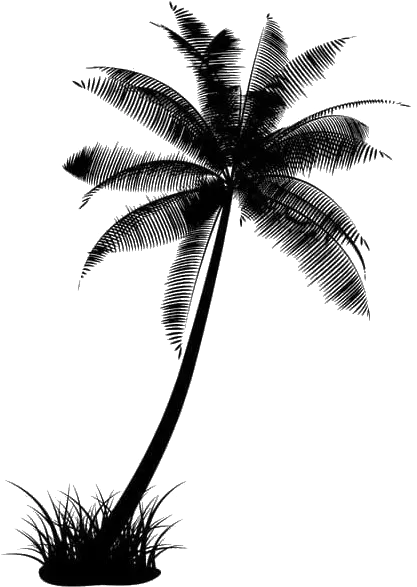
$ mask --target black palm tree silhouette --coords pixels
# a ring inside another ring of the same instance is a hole
[[[246,93],[242,93],[239,81],[239,43],[232,31],[225,29],[213,37],[205,25],[187,11],[171,4],[181,34],[161,25],[192,68],[198,85],[199,111],[174,89],[146,75],[112,67],[94,67],[94,77],[76,84],[98,96],[164,138],[181,152],[168,158],[149,153],[140,156],[129,149],[118,146],[111,149],[100,145],[83,149],[68,159],[64,167],[69,173],[95,186],[83,196],[82,206],[103,189],[122,189],[144,194],[145,200],[112,225],[100,238],[89,254],[82,273],[82,277],[110,253],[138,250],[179,240],[177,257],[170,270],[163,305],[163,320],[168,337],[183,358],[171,396],[156,432],[139,466],[103,528],[99,538],[100,547],[109,548],[144,494],[164,454],[181,412],[194,371],[212,298],[233,199],[239,203],[242,221],[253,221],[259,235],[273,239],[287,255],[294,256],[309,280],[317,283],[326,300],[360,315],[370,315],[361,273],[366,274],[362,248],[367,245],[350,218],[328,195],[298,175],[307,175],[315,168],[330,172],[387,155],[367,144],[368,127],[357,119],[336,113],[341,110],[375,103],[400,104],[389,100],[370,99],[336,105],[315,113],[290,126],[278,128],[284,112],[303,96],[305,87],[321,78],[349,39],[343,38],[322,44],[290,60],[287,56],[287,46],[279,27],[269,15],[259,41]],[[193,324],[183,353],[184,333],[198,277],[204,280]],[[200,276],[203,261],[212,242],[213,246],[206,275]]]

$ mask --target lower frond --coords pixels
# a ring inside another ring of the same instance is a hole
[[[122,252],[139,250],[169,243],[184,237],[192,230],[198,227],[207,219],[208,215],[214,212],[219,205],[221,183],[213,181],[205,184],[194,190],[189,190],[153,200],[142,206],[131,211],[113,224],[100,238],[89,254],[84,266],[81,277],[85,276],[91,269],[103,260],[110,253]]]
[[[182,352],[183,339],[194,293],[206,252],[209,245],[218,216],[220,210],[217,210],[198,227],[192,231],[180,242],[175,260],[169,272],[162,309],[163,313],[162,323],[165,328],[168,338],[174,346],[180,357]]]
[[[288,178],[286,183],[273,182],[251,187],[246,193],[242,193],[241,200],[242,214],[254,222],[260,236],[273,239],[283,252],[299,261],[299,269],[305,273],[311,283],[317,283],[327,302],[332,301],[341,309],[346,309],[362,315],[369,315],[369,311],[365,289],[357,268],[348,253],[347,246],[351,245],[358,254],[365,271],[363,258],[356,243],[365,243],[348,217],[335,203],[325,201],[325,195],[311,185],[294,178]]]
[[[116,145],[111,148],[98,143],[93,147],[85,147],[70,157],[64,165],[64,169],[76,177],[96,186],[83,195],[81,208],[86,205],[93,195],[102,189],[122,190],[138,192],[160,192],[171,193],[195,188],[209,178],[218,176],[209,169],[191,161],[178,154],[169,157],[148,152],[139,155],[131,149]]]

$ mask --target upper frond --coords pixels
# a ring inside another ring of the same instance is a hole
[[[100,72],[99,76],[91,78],[86,81],[74,82],[80,87],[88,90],[147,127],[185,153],[198,158],[201,162],[217,169],[223,169],[224,164],[221,153],[212,132],[196,109],[180,94],[170,87],[151,77],[128,70],[109,67],[92,67]]]
[[[198,85],[198,96],[203,116],[212,129],[226,156],[227,164],[232,164],[232,153],[238,137],[239,131],[241,104],[241,93],[238,62],[241,51],[238,40],[231,31],[225,29],[213,38],[206,51],[202,65],[196,73]]]
[[[251,126],[256,132],[256,136],[265,137],[274,131],[287,110],[293,106],[307,88],[323,77],[330,66],[335,63],[337,53],[343,49],[351,37],[343,37],[339,40],[322,43],[287,61],[282,57],[282,67],[277,71],[273,79],[265,78],[264,82],[258,84],[253,91],[248,93],[248,98],[259,105],[258,112],[256,108],[252,113]],[[263,102],[265,106],[265,111],[260,107]]]
[[[140,192],[152,192],[157,191],[166,193],[194,188],[210,177],[215,178],[214,174],[204,167],[183,159],[179,156],[175,155],[168,159],[164,156],[158,156],[152,153],[137,155],[132,150],[116,145],[113,149],[97,144],[92,148],[86,147],[71,157],[64,166],[65,169],[89,183],[97,185],[83,196],[82,206],[86,204],[95,193],[104,188]]]
[[[180,242],[175,260],[169,272],[162,308],[163,314],[162,322],[166,330],[167,336],[181,357],[184,334],[196,285],[213,230],[218,216],[218,211],[216,211],[197,228],[193,230]]]
[[[284,106],[284,101],[278,92],[271,91],[270,85],[281,73],[288,62],[287,51],[287,46],[281,30],[276,22],[268,15],[266,24],[261,34],[255,56],[244,101],[244,106],[242,116],[242,131],[250,136],[256,134],[264,134],[274,128]]]
[[[352,108],[357,108],[361,106],[368,105],[382,104],[387,105],[396,105],[405,107],[409,107],[408,105],[403,103],[391,100],[383,99],[365,99],[351,102],[343,103],[333,106],[327,108],[314,113],[304,118],[295,124],[300,125],[315,119],[330,115],[339,110],[351,109]]]
[[[282,251],[298,260],[300,270],[305,273],[311,284],[316,281],[326,300],[336,303],[340,309],[346,309],[362,315],[369,313],[365,289],[357,268],[349,255],[347,245],[351,245],[358,252],[356,243],[357,237],[346,214],[336,205],[326,205],[323,195],[310,184],[306,184],[294,178],[287,178],[287,183],[270,181],[258,186],[254,184],[242,195],[242,210],[245,216],[254,222],[260,235],[264,237],[276,240]]]
[[[229,155],[227,164],[230,164],[230,150],[235,143],[240,119],[241,99],[240,81],[238,60],[241,52],[238,39],[226,28],[214,36],[210,36],[206,28],[203,36],[195,37],[195,30],[190,31],[182,19],[184,37],[164,25],[156,25],[167,32],[168,36],[174,41],[176,47],[188,60],[197,80],[198,92],[198,97],[202,114],[221,146],[224,153]]]
[[[174,7],[171,3],[171,7],[175,15],[181,34],[185,40],[191,43],[197,50],[202,52],[206,49],[209,42],[211,41],[212,37],[206,25],[195,17],[192,13],[183,8]]]
[[[262,31],[259,41],[248,86],[248,93],[252,91],[262,90],[270,84],[282,71],[288,63],[287,50],[287,44],[280,28],[276,22],[268,15],[266,24]]]
[[[83,268],[82,277],[110,253],[139,250],[169,243],[184,237],[192,230],[200,226],[218,207],[221,201],[221,183],[217,181],[208,182],[195,190],[189,190],[156,199],[130,212],[114,223],[112,227],[105,232],[90,252]]]

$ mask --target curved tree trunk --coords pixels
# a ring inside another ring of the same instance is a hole
[[[109,548],[118,536],[128,519],[133,515],[152,479],[155,472],[159,465],[176,426],[189,388],[195,367],[211,303],[225,238],[232,200],[232,195],[230,195],[220,214],[219,224],[200,299],[193,324],[176,381],[169,400],[159,425],[145,454],[136,471],[112,512],[97,538],[97,549]]]

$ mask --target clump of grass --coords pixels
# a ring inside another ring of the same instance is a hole
[[[106,500],[98,488],[93,503],[88,509],[82,505],[79,495],[74,487],[72,496],[69,488],[67,492],[61,492],[63,499],[55,500],[48,494],[52,507],[52,514],[29,492],[17,484],[9,482],[30,497],[36,507],[30,506],[33,513],[23,520],[30,526],[30,531],[17,530],[30,542],[30,546],[23,549],[32,553],[6,553],[30,558],[42,564],[38,574],[44,581],[56,585],[63,585],[134,584],[145,583],[160,575],[160,570],[156,568],[156,559],[167,550],[183,548],[183,546],[165,543],[166,533],[178,522],[168,523],[169,516],[158,518],[156,515],[162,503],[178,485],[161,497],[156,496],[145,505],[142,500],[135,515],[129,520],[112,546],[104,552],[98,552],[96,537],[112,511],[116,494],[112,492]]]

